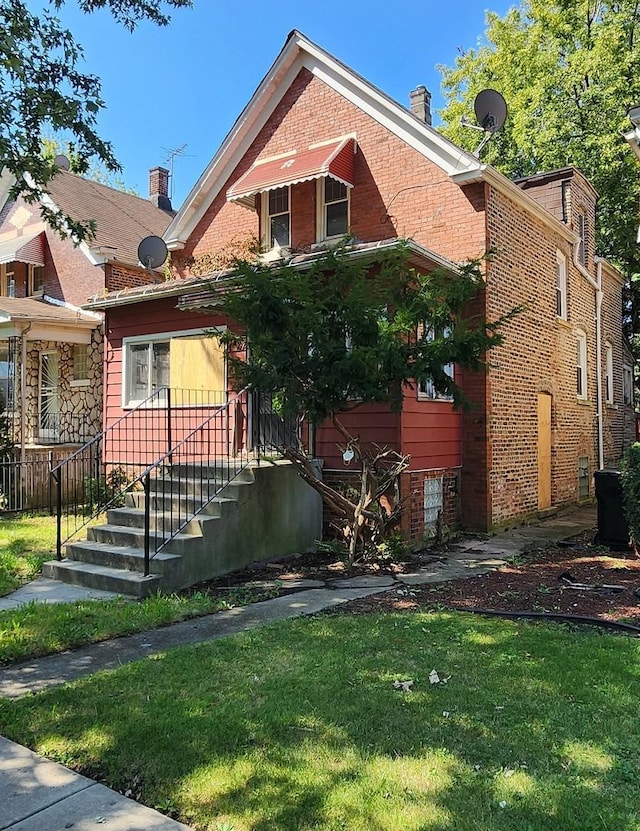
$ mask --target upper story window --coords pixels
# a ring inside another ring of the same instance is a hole
[[[556,255],[556,313],[559,318],[567,320],[567,265],[566,256],[561,252],[557,250]]]
[[[587,263],[587,235],[586,218],[583,213],[578,213],[576,217],[576,230],[579,238],[578,247],[578,262],[585,267]]]
[[[15,296],[15,270],[14,272],[15,263],[12,262],[0,264],[0,295],[4,297]]]
[[[632,366],[625,364],[623,367],[623,400],[625,405],[630,405],[634,403],[633,384],[633,370]]]
[[[576,373],[577,385],[576,389],[578,398],[584,400],[587,398],[587,341],[586,332],[578,331],[576,337],[576,345],[577,349],[576,356]]]
[[[329,176],[318,180],[319,206],[319,239],[323,240],[343,236],[347,234],[349,230],[349,188],[343,183]]]
[[[276,247],[287,247],[291,245],[290,228],[291,224],[290,217],[290,187],[286,186],[267,191],[263,196],[263,237],[265,248],[270,249]]]
[[[605,345],[605,388],[606,404],[614,404],[613,375],[613,347],[611,343],[607,342]]]
[[[31,264],[28,265],[27,282],[27,296],[41,296],[44,292],[44,267]]]

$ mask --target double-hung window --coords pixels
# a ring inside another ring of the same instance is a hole
[[[586,400],[587,396],[587,341],[586,332],[578,331],[576,337],[576,385],[577,397],[582,400]]]
[[[611,343],[607,342],[605,345],[605,397],[606,403],[612,405],[614,402],[613,377],[613,347]]]
[[[630,405],[634,403],[633,386],[633,368],[629,365],[625,364],[623,367],[623,400],[625,405]]]
[[[44,267],[32,264],[28,264],[27,281],[27,296],[41,296],[44,291]]]
[[[225,403],[226,397],[226,365],[224,349],[216,336],[200,331],[165,334],[143,338],[136,337],[123,340],[124,367],[123,378],[123,407],[136,406],[150,397],[159,390],[164,390],[149,403],[154,406],[166,402],[166,388],[172,388],[172,403],[181,406]]]
[[[587,263],[587,233],[586,218],[583,213],[578,213],[576,217],[576,230],[579,238],[578,245],[578,262],[585,267]]]
[[[90,384],[89,371],[89,348],[85,345],[74,345],[72,351],[73,377],[71,381],[71,386],[86,386]]]
[[[566,257],[562,252],[556,251],[556,313],[558,318],[565,320],[567,319],[567,264]]]
[[[0,295],[4,297],[15,296],[15,282],[14,261],[0,265]]]
[[[268,191],[263,194],[263,236],[265,247],[269,249],[277,247],[289,247],[291,243],[290,232],[290,187],[286,186]]]
[[[452,400],[452,396],[437,391],[433,379],[429,378],[419,381],[417,387],[418,397],[424,399]],[[424,331],[427,340],[431,341],[435,340],[435,334],[433,328],[427,328],[426,333],[422,326],[418,326],[418,337],[421,337]],[[443,366],[443,373],[454,381],[454,363],[448,363]],[[450,327],[446,327],[442,332],[442,337],[447,338],[451,333]]]
[[[343,183],[327,175],[318,181],[319,225],[318,234],[320,241],[344,236],[349,232],[349,188]]]

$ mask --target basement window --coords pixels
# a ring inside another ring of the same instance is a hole
[[[423,480],[424,481],[424,531],[425,537],[436,535],[440,518],[443,511],[443,476]]]
[[[579,457],[578,486],[578,500],[580,501],[589,499],[590,494],[589,462],[588,457]]]

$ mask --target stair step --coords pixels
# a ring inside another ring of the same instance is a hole
[[[104,542],[83,540],[67,544],[66,548],[67,560],[129,570],[133,572],[142,573],[144,560],[144,550],[133,546],[117,546]],[[164,572],[180,563],[181,555],[169,553],[163,550],[154,555],[151,551],[151,567],[154,572]]]
[[[184,508],[186,504],[195,502],[196,507],[202,507],[201,500],[188,499],[186,496],[151,494],[151,514],[164,510],[170,512],[185,514]],[[229,496],[215,496],[198,512],[205,515],[219,516],[225,505],[236,503],[236,499]],[[130,510],[138,510],[144,513],[145,498],[143,493],[132,493],[125,499],[125,507]]]
[[[139,597],[145,597],[157,591],[160,586],[160,577],[155,574],[145,577],[141,573],[83,562],[69,560],[55,561],[44,563],[43,570],[44,576],[70,584],[105,590],[124,595]]]
[[[144,529],[110,524],[109,523],[87,527],[87,540],[101,542],[117,546],[129,546],[144,549]],[[157,541],[162,541],[165,537],[154,529],[150,533],[150,549],[155,549]],[[200,535],[181,532],[173,538],[177,541],[187,541],[193,539],[200,539]],[[169,533],[164,536],[168,537]]]

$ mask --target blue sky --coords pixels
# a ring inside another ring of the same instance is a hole
[[[123,170],[124,183],[146,196],[149,167],[166,164],[169,151],[186,145],[183,156],[175,157],[173,172],[173,205],[178,207],[210,160],[215,151],[281,49],[290,30],[297,29],[401,103],[408,104],[408,91],[423,83],[433,94],[432,109],[441,107],[439,64],[453,65],[458,50],[474,47],[484,32],[486,8],[502,16],[513,3],[502,0],[406,0],[382,4],[360,0],[326,0],[322,3],[304,3],[282,0],[275,6],[250,0],[241,3],[224,0],[195,0],[193,9],[174,11],[172,24],[164,29],[144,23],[131,34],[117,26],[108,14],[81,15],[70,0],[59,14],[85,48],[85,70],[101,77],[106,108],[99,120],[101,135],[112,143]]]

